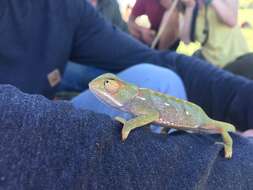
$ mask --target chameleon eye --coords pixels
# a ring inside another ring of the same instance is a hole
[[[104,87],[107,92],[112,93],[116,93],[119,89],[120,86],[118,82],[114,80],[105,80],[104,83]]]

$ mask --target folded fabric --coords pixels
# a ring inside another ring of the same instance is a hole
[[[214,142],[221,140],[219,135],[211,135],[189,134],[182,132],[175,132],[170,135],[161,135],[152,133],[145,127],[134,130],[125,142],[121,142],[120,137],[121,125],[105,115],[99,114],[86,110],[76,109],[67,101],[51,101],[41,96],[24,94],[14,87],[0,84],[0,189],[38,189],[128,189],[237,189],[250,189],[253,185],[253,146],[248,139],[236,135],[232,135],[234,142],[234,154],[232,160],[226,160],[223,156],[223,145]]]

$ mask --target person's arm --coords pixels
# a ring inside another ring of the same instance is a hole
[[[145,14],[145,0],[137,0],[135,4],[134,5],[128,20],[128,27],[129,33],[135,37],[136,38],[140,40],[142,40],[142,35],[141,37],[142,29],[144,27],[139,26],[135,21],[137,17]]]
[[[145,0],[137,0],[135,3],[129,16],[127,24],[128,24],[128,29],[131,35],[132,35],[136,38],[140,40],[141,40],[141,32],[143,28],[143,27],[138,25],[135,21],[137,17],[145,14]]]
[[[106,70],[115,71],[121,70],[129,67],[135,64],[143,62],[153,62],[155,52],[140,42],[136,40],[130,36],[120,31],[109,23],[104,20],[94,9],[90,4],[84,1],[80,8],[80,20],[78,25],[76,31],[74,38],[72,51],[70,57],[72,61],[83,64],[89,64],[89,65],[102,68]]]
[[[186,7],[184,14],[181,13],[181,16],[179,22],[180,22],[179,33],[180,38],[185,44],[189,44],[191,42],[190,35],[192,21],[193,13],[194,8],[196,4],[195,0],[182,0],[182,3],[184,3]]]
[[[142,40],[142,31],[144,27],[141,26],[136,23],[135,21],[137,17],[145,14],[145,0],[137,0],[134,5],[132,9],[131,14],[129,16],[127,24],[128,26],[129,33],[133,36],[139,40]]]
[[[133,8],[128,20],[128,27],[129,33],[139,40],[143,42],[148,45],[152,45],[151,44],[155,37],[155,31],[154,31],[149,28],[143,27],[136,23],[136,19],[138,16],[145,15],[146,13],[145,8],[146,4],[145,0],[137,0]]]
[[[178,39],[179,35],[179,12],[176,10],[174,10],[169,20],[167,21],[166,26],[167,26],[161,36],[159,40],[158,49],[161,50],[166,50],[172,46]]]
[[[131,35],[135,36],[134,37],[148,45],[151,45],[155,37],[155,31],[150,29],[150,28],[143,27],[139,25],[135,22],[136,18],[135,16],[131,15],[130,16],[128,22],[128,29]]]
[[[212,0],[211,4],[212,6],[215,10],[218,16],[222,22],[230,27],[234,27],[237,23],[238,11],[238,0]]]
[[[136,24],[135,19],[136,21],[136,16],[132,15],[130,15],[128,21],[128,29],[130,34],[136,38],[140,40],[141,40],[141,31],[142,27]]]

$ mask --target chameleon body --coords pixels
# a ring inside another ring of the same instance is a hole
[[[232,158],[232,146],[233,142],[228,132],[235,132],[235,127],[231,124],[215,120],[209,118],[202,108],[191,102],[179,99],[175,97],[167,95],[145,88],[138,88],[136,85],[128,83],[118,78],[112,74],[108,73],[100,76],[90,82],[89,85],[90,90],[101,100],[106,103],[123,111],[133,114],[135,117],[127,121],[123,118],[119,117],[114,118],[123,124],[122,133],[122,140],[125,140],[128,136],[131,130],[152,123],[160,125],[165,129],[173,128],[186,131],[210,133],[218,133],[222,136],[224,143],[225,158]]]

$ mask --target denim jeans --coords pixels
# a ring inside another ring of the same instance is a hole
[[[97,68],[83,65],[72,62],[68,62],[64,72],[62,80],[60,85],[58,89],[58,91],[72,91],[81,92],[87,89],[89,81],[106,72],[107,71]]]
[[[167,94],[183,99],[186,99],[186,94],[183,83],[178,75],[172,71],[168,69],[150,64],[143,63],[129,68],[119,73],[117,76],[124,80],[135,84],[140,87],[148,88]],[[78,108],[83,108],[91,110],[99,113],[103,113],[112,116],[110,117],[120,116],[128,120],[131,116],[118,110],[117,109],[102,103],[88,90],[87,90],[81,94],[73,99],[72,100],[73,105]]]

